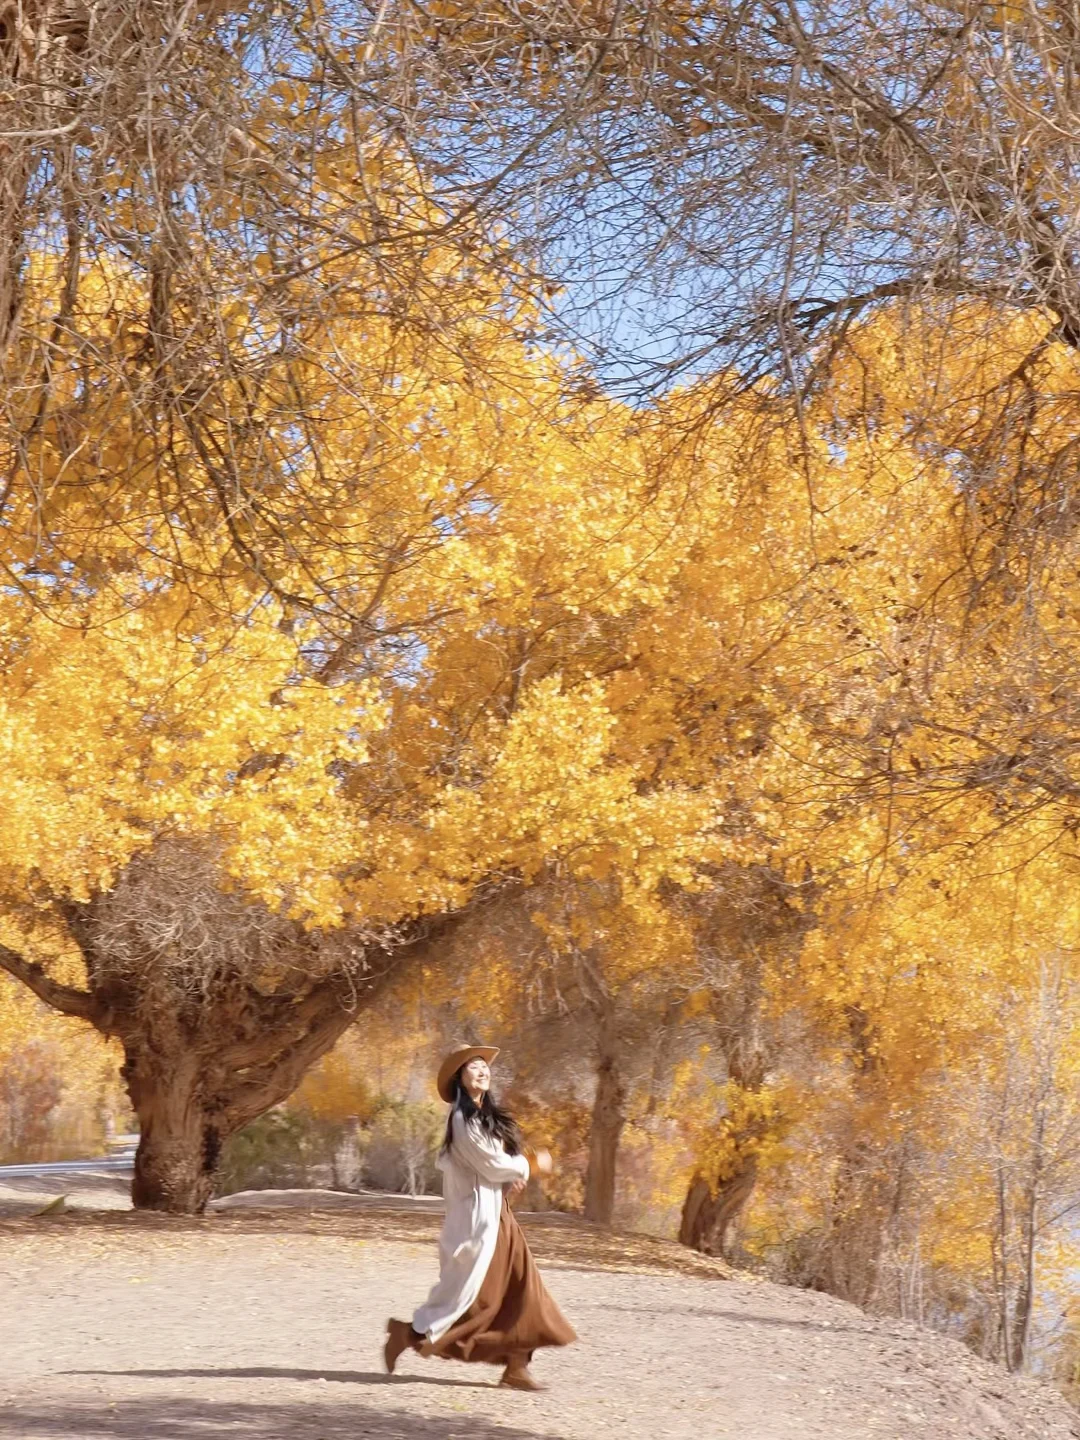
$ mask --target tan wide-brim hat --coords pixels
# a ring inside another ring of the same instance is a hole
[[[456,1047],[445,1057],[440,1066],[437,1078],[437,1089],[441,1098],[449,1104],[453,1099],[450,1084],[457,1071],[472,1059],[478,1057],[482,1058],[490,1065],[499,1052],[499,1048],[479,1045]]]

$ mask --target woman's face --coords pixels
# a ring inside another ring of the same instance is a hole
[[[480,1057],[474,1057],[461,1069],[461,1080],[464,1087],[474,1102],[489,1090],[491,1077],[488,1063]]]

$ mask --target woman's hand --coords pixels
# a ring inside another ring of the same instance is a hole
[[[527,1187],[527,1180],[519,1179],[510,1183],[509,1188],[509,1192],[511,1196],[521,1195]]]
[[[540,1149],[533,1152],[531,1168],[541,1175],[551,1175],[553,1167],[551,1153],[545,1149]]]

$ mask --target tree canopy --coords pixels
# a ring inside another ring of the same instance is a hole
[[[0,965],[46,1003],[118,1042],[141,1134],[134,1198],[158,1209],[199,1210],[230,1135],[289,1094],[350,1023],[435,973],[464,990],[453,1013],[574,1035],[587,1094],[548,1097],[587,1151],[581,1198],[594,1219],[614,1213],[618,1154],[640,1121],[681,1190],[687,1243],[774,1245],[779,1208],[800,1186],[795,1136],[829,1182],[797,1194],[799,1277],[866,1299],[885,1292],[891,1246],[932,1244],[939,1275],[975,1275],[970,1227],[992,1220],[987,1333],[1013,1366],[1029,1354],[1035,1264],[1075,1184],[1076,973],[1072,878],[1077,856],[1077,346],[1074,21],[1061,7],[612,4],[144,5],[43,0],[0,22],[0,517]],[[24,996],[4,1035],[7,1055],[28,1044],[36,1014]],[[914,1189],[890,1191],[896,1157],[921,1167]],[[949,1173],[955,1206],[926,1178]]]

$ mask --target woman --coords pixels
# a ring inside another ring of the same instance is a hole
[[[411,1322],[390,1319],[384,1353],[387,1370],[392,1374],[399,1356],[409,1347],[421,1354],[504,1365],[501,1385],[524,1390],[542,1389],[528,1369],[533,1350],[546,1345],[566,1345],[577,1337],[543,1284],[523,1234],[507,1203],[507,1192],[520,1193],[530,1176],[530,1162],[522,1152],[517,1126],[490,1094],[490,1063],[499,1052],[496,1047],[458,1046],[444,1059],[437,1077],[438,1094],[451,1105],[438,1165],[444,1175],[444,1222],[440,1240],[440,1277]],[[551,1173],[551,1156],[546,1150],[535,1153],[532,1164],[539,1174]]]

